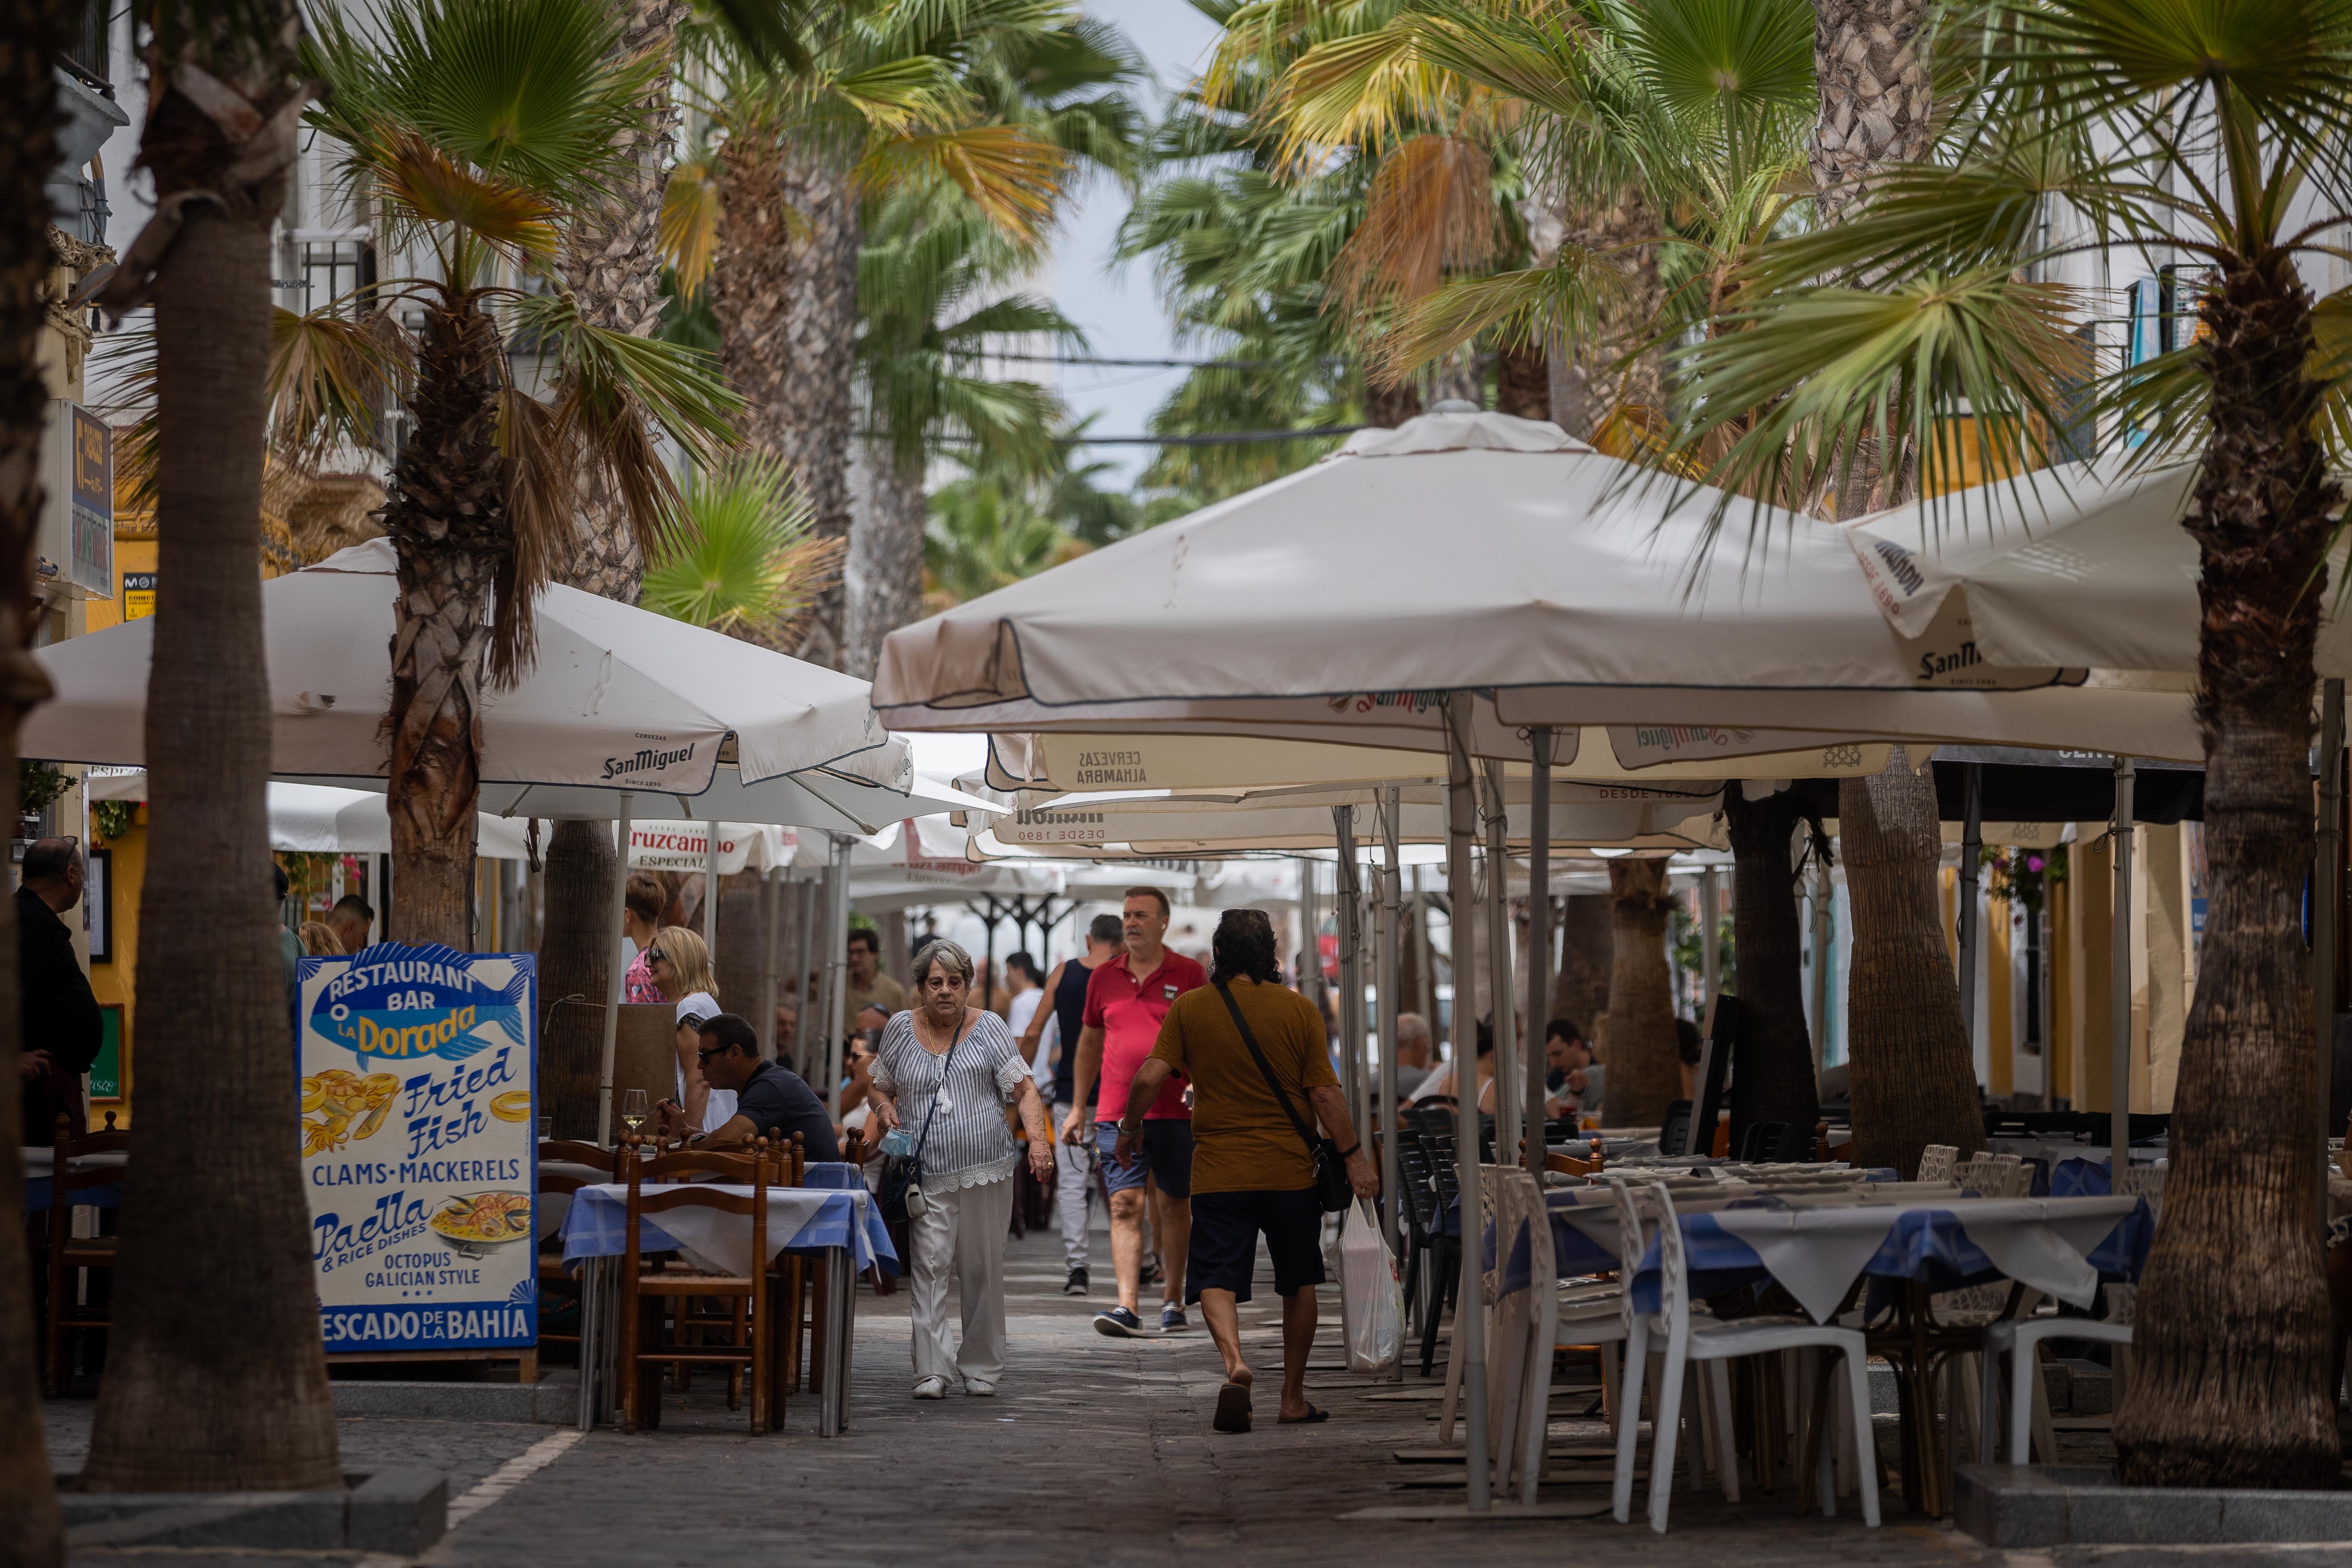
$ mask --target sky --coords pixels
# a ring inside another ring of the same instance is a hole
[[[1063,313],[1085,331],[1092,355],[1114,358],[1172,357],[1183,353],[1171,338],[1170,324],[1155,291],[1148,261],[1116,268],[1109,259],[1129,199],[1114,181],[1097,177],[1080,194],[1055,248],[1051,292]],[[1218,28],[1183,0],[1087,0],[1085,11],[1121,26],[1144,57],[1162,90],[1179,88],[1204,64]],[[1147,418],[1182,378],[1181,370],[1060,366],[1060,387],[1076,420],[1098,412],[1096,433],[1129,436],[1145,431]],[[1114,463],[1117,474],[1102,476],[1105,488],[1122,488],[1148,464],[1152,452],[1146,447],[1091,448],[1083,458]]]

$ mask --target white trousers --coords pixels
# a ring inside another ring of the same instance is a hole
[[[1047,1125],[1057,1134],[1055,1145],[1057,1172],[1056,1204],[1058,1226],[1065,1247],[1066,1268],[1086,1268],[1088,1260],[1087,1203],[1095,1184],[1090,1152],[1084,1146],[1059,1142],[1058,1131],[1068,1107],[1057,1103],[1051,1108]]]
[[[1010,1177],[946,1192],[926,1192],[927,1211],[911,1221],[912,1275],[911,1279],[912,1355],[916,1380],[935,1376],[995,1384],[1002,1376],[1006,1353],[1003,1258],[1011,1201]],[[948,1293],[951,1273],[960,1280],[961,1350],[948,1318]]]

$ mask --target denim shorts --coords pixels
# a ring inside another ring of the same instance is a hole
[[[1114,1194],[1143,1187],[1148,1174],[1163,1196],[1175,1199],[1189,1198],[1193,1138],[1190,1120],[1179,1118],[1146,1119],[1139,1141],[1138,1158],[1124,1167],[1113,1159],[1118,1141],[1118,1129],[1115,1121],[1097,1121],[1095,1128],[1099,1167],[1108,1192]]]

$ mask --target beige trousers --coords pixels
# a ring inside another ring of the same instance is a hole
[[[916,1380],[930,1376],[993,1384],[1001,1379],[1005,1360],[1004,1251],[1013,1194],[1009,1177],[947,1192],[926,1193],[928,1209],[910,1223],[912,1354]],[[947,1314],[950,1273],[960,1279],[961,1350]]]

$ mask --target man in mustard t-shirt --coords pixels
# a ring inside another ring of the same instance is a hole
[[[1158,1042],[1130,1083],[1112,1158],[1123,1165],[1138,1157],[1147,1111],[1171,1074],[1187,1074],[1194,1085],[1192,1228],[1186,1273],[1188,1300],[1197,1300],[1227,1368],[1213,1426],[1222,1432],[1250,1429],[1252,1373],[1240,1345],[1237,1304],[1251,1300],[1258,1237],[1264,1235],[1283,1306],[1284,1375],[1277,1420],[1287,1425],[1326,1418],[1305,1396],[1303,1378],[1318,1321],[1315,1286],[1325,1279],[1320,1248],[1321,1221],[1311,1153],[1234,1022],[1236,1007],[1294,1110],[1339,1143],[1352,1187],[1360,1198],[1378,1195],[1378,1177],[1359,1141],[1328,1055],[1322,1017],[1311,1003],[1280,985],[1273,927],[1262,910],[1226,910],[1213,939],[1213,984],[1180,995],[1168,1011]]]

